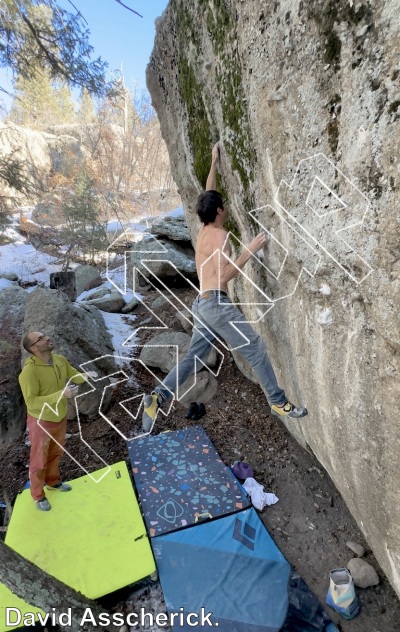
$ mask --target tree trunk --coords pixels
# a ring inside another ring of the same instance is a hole
[[[71,612],[71,625],[63,625],[63,630],[71,632],[93,632],[99,629],[93,623],[91,616],[99,624],[99,613],[108,613],[94,601],[88,599],[65,584],[52,577],[24,558],[0,540],[0,581],[13,593],[28,603],[47,612],[54,613],[56,624],[60,614]],[[115,632],[120,629],[112,624],[100,627],[102,631]],[[82,623],[83,617],[87,620]],[[51,617],[48,622],[52,622]]]

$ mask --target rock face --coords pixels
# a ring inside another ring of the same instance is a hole
[[[102,311],[113,313],[120,312],[123,307],[125,303],[123,296],[119,292],[115,291],[102,297],[97,298],[86,301],[84,301],[84,305],[91,305]]]
[[[185,356],[189,348],[191,338],[188,334],[181,332],[170,332],[159,334],[151,338],[149,342],[144,346],[139,357],[146,365],[159,368],[167,374],[176,364],[176,348],[177,346],[179,361]],[[213,368],[216,364],[217,358],[215,350],[212,348],[207,359],[207,365]]]
[[[287,423],[289,430],[303,446],[311,450],[330,474],[362,530],[377,559],[400,597],[400,497],[399,438],[397,416],[400,403],[400,279],[398,155],[397,140],[400,134],[399,67],[396,52],[400,37],[397,0],[357,3],[347,1],[268,3],[257,0],[216,2],[172,0],[158,22],[155,43],[146,78],[169,151],[174,178],[180,190],[193,243],[199,226],[193,205],[207,178],[211,145],[221,140],[221,184],[231,212],[227,224],[234,244],[247,243],[261,228],[270,230],[271,238],[262,260],[254,259],[230,290],[250,321],[258,318],[280,383],[295,402],[308,406],[309,416],[302,424]],[[261,299],[273,302],[270,311],[259,305]]]
[[[20,346],[23,328],[25,305],[28,295],[24,289],[16,286],[0,290],[0,328],[1,332],[0,351],[0,446],[8,443],[13,439],[19,436],[25,425],[26,415],[22,394],[18,382],[18,376],[21,370],[20,359]]]
[[[186,224],[186,220],[184,216],[172,217],[167,216],[163,220],[153,223],[149,229],[152,234],[158,237],[164,237],[173,241],[190,242],[191,238],[189,231]]]
[[[87,154],[79,141],[70,136],[60,136],[32,130],[13,124],[0,122],[1,156],[5,162],[10,161],[14,163],[14,169],[11,177],[7,178],[8,183],[5,187],[3,179],[0,188],[3,198],[18,200],[22,202],[36,201],[40,191],[45,191],[48,176],[51,168],[60,170],[62,162],[66,156],[73,156],[74,161],[82,161]],[[13,187],[12,183],[21,179],[27,184],[25,193],[19,193],[17,189]]]
[[[95,288],[100,286],[103,282],[101,277],[97,269],[91,266],[87,265],[79,265],[74,269],[75,275],[77,296],[79,296],[83,291]]]
[[[140,359],[147,367],[156,367],[167,373],[176,365],[176,353],[175,344],[178,348],[178,356],[180,361],[183,358],[189,347],[191,337],[185,333],[181,332],[169,332],[154,336],[143,348],[140,355]],[[180,389],[179,400],[183,405],[187,405],[193,401],[208,403],[215,395],[217,391],[218,385],[216,378],[208,371],[201,371],[196,374],[191,376],[181,385]],[[212,349],[207,359],[207,365],[212,368],[215,367],[217,360],[216,351]],[[187,394],[182,396],[183,392]]]
[[[183,248],[179,245],[167,240],[150,238],[139,243],[131,253],[130,258],[130,279],[134,267],[141,272],[141,276],[153,280],[155,275],[170,287],[179,287],[187,285],[187,280],[195,284],[198,283],[193,248]],[[142,260],[146,261],[146,267],[142,264]],[[140,283],[136,282],[135,287],[139,287]]]
[[[61,293],[43,288],[39,288],[30,294],[26,302],[26,307],[24,323],[24,334],[30,331],[42,331],[51,336],[54,342],[54,352],[65,356],[76,369],[80,370],[80,365],[87,362],[95,361],[91,367],[87,366],[85,370],[96,370],[100,376],[109,375],[117,370],[112,357],[102,356],[112,356],[113,350],[110,337],[101,314],[95,307],[87,305],[81,307],[71,302]],[[77,398],[80,412],[90,416],[97,416],[103,388],[106,384],[102,380],[101,387],[81,398]],[[105,400],[103,405],[105,411],[111,400],[111,391],[107,388]],[[69,418],[73,418],[74,412],[73,408],[69,407]],[[27,355],[24,351],[23,362]],[[80,389],[87,389],[83,385]]]

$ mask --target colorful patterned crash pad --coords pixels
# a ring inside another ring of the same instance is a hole
[[[170,613],[179,613],[182,607],[186,613],[197,613],[199,622],[203,610],[204,614],[212,613],[209,619],[220,632],[279,632],[286,618],[289,604],[288,593],[288,582],[291,570],[289,565],[269,535],[253,507],[233,515],[160,536],[151,541],[167,608]],[[181,626],[177,623],[173,630],[192,630],[189,624]],[[210,629],[207,623],[204,628]]]
[[[195,524],[206,519],[218,518],[247,508],[251,506],[246,493],[228,467],[223,463],[211,441],[201,425],[160,434],[155,436],[151,435],[128,442],[129,454],[133,473],[144,517],[150,537],[153,537]]]
[[[70,481],[73,489],[69,492],[48,491],[47,496],[52,506],[49,512],[38,511],[31,497],[29,488],[25,490],[17,497],[6,536],[6,544],[42,569],[89,598],[94,599],[126,586],[152,574],[156,569],[145,527],[126,464],[122,461],[91,474]]]

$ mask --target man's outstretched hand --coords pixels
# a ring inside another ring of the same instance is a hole
[[[64,388],[63,395],[68,399],[75,397],[78,393],[79,391],[79,387],[76,385],[69,385]]]
[[[265,246],[269,239],[269,236],[265,233],[259,233],[250,243],[248,246],[248,250],[249,250],[254,254],[260,250]]]
[[[219,163],[220,157],[220,147],[219,140],[214,146],[212,149],[212,163],[216,165],[217,164]]]
[[[210,171],[207,179],[206,186],[206,191],[216,190],[217,182],[217,168],[219,164],[220,156],[220,147],[218,141],[214,146],[212,150],[211,163]]]

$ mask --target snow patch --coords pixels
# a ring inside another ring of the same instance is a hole
[[[121,356],[128,359],[132,354],[132,347],[136,342],[136,336],[130,339],[129,344],[131,346],[123,346],[123,343],[131,336],[134,329],[134,322],[136,319],[136,315],[126,315],[114,313],[101,312],[107,328],[111,335],[113,348],[116,356]],[[122,366],[125,363],[116,359],[117,363]]]

